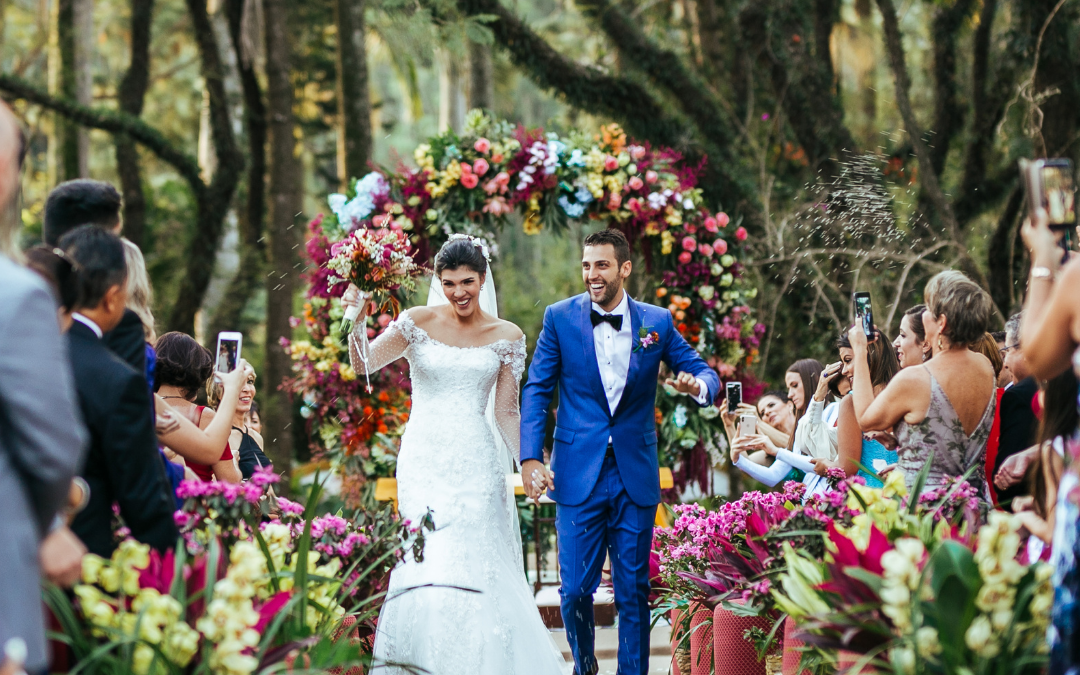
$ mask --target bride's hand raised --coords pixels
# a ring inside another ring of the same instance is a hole
[[[357,318],[357,324],[359,324],[367,317],[369,309],[371,296],[367,293],[362,291],[354,284],[350,284],[342,297],[341,302],[344,307],[355,307],[359,308],[359,314]]]

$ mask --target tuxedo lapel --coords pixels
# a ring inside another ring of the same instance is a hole
[[[626,382],[622,396],[616,409],[615,414],[619,412],[628,398],[632,390],[636,385],[642,358],[642,350],[638,347],[639,333],[643,323],[642,309],[627,295],[628,308],[631,324],[631,334],[632,346]]]
[[[602,408],[611,415],[599,369],[599,365],[596,354],[592,322],[590,316],[592,308],[588,295],[584,294],[582,298],[582,306],[579,312],[579,319],[585,363],[585,368],[591,381],[595,395],[603,402]]]

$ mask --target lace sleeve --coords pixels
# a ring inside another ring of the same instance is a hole
[[[404,356],[410,344],[415,341],[417,328],[408,313],[404,313],[387,326],[386,330],[371,343],[361,338],[359,331],[366,330],[366,324],[358,320],[349,336],[349,350],[350,364],[358,374],[372,374],[389,364]]]
[[[495,421],[504,442],[509,449],[516,465],[520,450],[520,419],[519,390],[520,380],[525,368],[526,345],[524,336],[517,341],[500,344],[496,349],[502,363],[496,384],[495,399]]]

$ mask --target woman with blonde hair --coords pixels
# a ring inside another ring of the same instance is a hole
[[[153,293],[143,255],[137,245],[126,238],[122,240],[128,272],[127,281],[127,308],[133,311],[139,318],[142,323],[146,341],[153,344],[156,340],[155,320],[152,311]]]
[[[931,465],[923,491],[941,488],[948,478],[966,477],[986,501],[990,500],[985,473],[985,453],[995,408],[996,379],[993,367],[987,358],[968,347],[983,340],[994,311],[992,301],[986,292],[960,272],[950,270],[940,273],[931,279],[924,291],[927,308],[922,317],[926,338],[932,348],[932,357],[927,363],[902,369],[876,397],[867,360],[868,340],[861,327],[853,327],[847,334],[856,355],[853,392],[856,417],[863,432],[894,429],[898,444],[898,466],[904,471],[908,489],[912,487],[916,476],[928,461]]]

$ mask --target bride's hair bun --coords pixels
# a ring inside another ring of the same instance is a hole
[[[464,266],[479,274],[486,274],[488,262],[485,250],[486,248],[481,240],[465,236],[455,236],[445,243],[436,256],[435,261],[435,274],[441,277],[444,270],[455,270]]]

